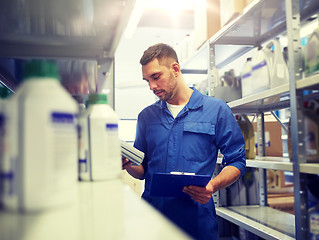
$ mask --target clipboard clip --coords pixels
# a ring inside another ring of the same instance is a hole
[[[174,172],[170,172],[170,174],[179,175],[195,175],[195,173],[181,172],[176,172],[172,171]]]

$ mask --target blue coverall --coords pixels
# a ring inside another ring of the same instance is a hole
[[[176,224],[189,234],[196,239],[208,239],[213,240],[218,239],[218,229],[215,208],[212,198],[207,204],[203,205],[189,198],[155,197],[150,195],[150,186],[153,173],[169,173],[173,171],[186,172],[190,172],[201,175],[213,175],[219,148],[223,156],[222,164],[225,166],[234,166],[238,168],[242,175],[245,171],[246,164],[245,159],[244,140],[240,129],[230,109],[226,103],[219,99],[203,95],[198,90],[194,89],[192,95],[189,101],[175,119],[173,117],[167,107],[165,102],[159,100],[155,103],[147,107],[140,113],[138,117],[136,137],[134,146],[146,154],[142,164],[145,170],[145,189],[142,197]]]

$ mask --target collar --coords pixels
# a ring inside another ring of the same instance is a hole
[[[190,87],[193,91],[193,92],[188,102],[185,106],[189,109],[197,109],[203,106],[203,96],[196,88],[192,87]],[[167,106],[165,101],[158,100],[156,103],[156,105],[160,107],[162,109],[167,109]]]

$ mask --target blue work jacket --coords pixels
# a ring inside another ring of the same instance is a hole
[[[192,95],[189,101],[175,119],[167,108],[166,102],[159,101],[147,107],[140,113],[138,117],[136,137],[134,146],[145,153],[143,164],[145,171],[145,189],[142,197],[171,220],[193,237],[197,239],[218,239],[218,228],[214,204],[212,199],[205,205],[196,202],[190,198],[156,197],[150,195],[150,186],[153,173],[169,173],[173,171],[184,172],[189,172],[201,175],[213,175],[219,148],[223,156],[222,165],[227,166],[234,166],[238,168],[243,175],[245,168],[245,159],[244,140],[240,129],[228,105],[223,101],[216,98],[203,95],[198,90],[194,89]]]

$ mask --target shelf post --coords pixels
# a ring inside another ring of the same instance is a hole
[[[208,62],[209,60],[208,69],[208,80],[209,96],[215,96],[214,89],[216,87],[218,79],[216,67],[215,64],[215,45],[210,43],[209,44],[209,57]]]
[[[258,152],[258,156],[262,156],[262,157],[266,155],[265,136],[265,135],[264,112],[257,115],[257,140],[258,148],[257,146]],[[259,177],[258,185],[259,191],[259,204],[262,206],[267,206],[267,173],[266,169],[258,169]]]
[[[301,79],[302,65],[301,45],[300,38],[300,17],[299,0],[285,0],[288,43],[288,60],[290,95],[291,123],[290,132],[291,130],[291,139],[292,157],[294,180],[294,193],[295,219],[296,239],[308,239],[308,219],[307,198],[306,179],[304,174],[300,174],[300,168],[299,164],[306,162],[304,139],[304,127],[302,109],[303,111],[303,98],[301,90],[296,90],[296,81]]]
[[[105,59],[98,61],[97,76],[97,90],[104,93],[108,95],[108,103],[115,111],[115,79],[114,70],[115,66],[114,62],[114,58],[108,58],[110,59]]]

